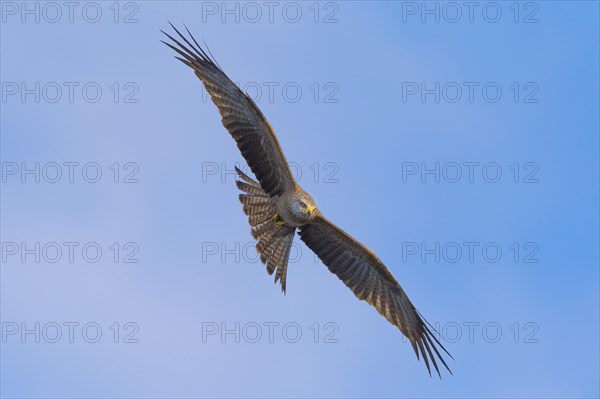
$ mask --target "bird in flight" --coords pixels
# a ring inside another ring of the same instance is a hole
[[[179,54],[176,58],[192,69],[204,85],[221,115],[223,124],[233,138],[257,180],[251,178],[236,167],[239,179],[235,184],[244,193],[239,195],[239,199],[248,218],[252,235],[257,242],[256,249],[269,275],[275,274],[275,283],[280,282],[282,291],[286,291],[286,274],[292,241],[297,230],[300,238],[319,258],[359,299],[367,302],[408,338],[418,358],[422,357],[431,376],[430,361],[441,378],[436,358],[451,372],[438,347],[452,357],[432,332],[433,328],[420,314],[392,274],[374,253],[323,216],[312,197],[297,184],[271,125],[252,99],[247,95],[225,74],[212,55],[201,47],[187,29],[188,38],[171,25],[177,34],[178,39],[161,30],[172,42],[162,42]]]

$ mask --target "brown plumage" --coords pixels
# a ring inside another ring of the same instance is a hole
[[[256,248],[260,255],[261,262],[266,265],[268,274],[272,275],[275,271],[275,283],[281,280],[281,287],[284,294],[286,289],[286,274],[295,228],[283,226],[278,227],[273,219],[277,213],[272,199],[264,192],[259,184],[236,167],[237,174],[242,180],[236,182],[238,188],[247,194],[239,194],[240,201],[243,205],[243,209],[249,220],[253,237],[258,241]]]
[[[432,365],[440,376],[437,360],[450,372],[439,348],[451,357],[433,333],[433,328],[421,316],[391,273],[375,254],[325,218],[317,208],[314,199],[295,182],[273,129],[251,98],[244,94],[228,77],[209,54],[205,52],[188,30],[189,40],[171,25],[180,39],[163,32],[174,44],[163,42],[180,55],[179,60],[192,69],[205,86],[222,117],[222,122],[236,142],[239,149],[258,181],[254,180],[236,168],[240,179],[236,184],[243,193],[238,196],[250,223],[252,235],[257,241],[257,250],[270,275],[275,274],[275,282],[280,281],[284,293],[286,288],[286,273],[292,241],[297,228],[302,240],[320,259],[358,298],[367,302],[408,338],[418,358],[422,357],[430,374]]]

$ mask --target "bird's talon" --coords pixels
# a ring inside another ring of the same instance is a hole
[[[272,219],[278,227],[281,227],[285,225],[285,223],[281,217],[276,213],[273,217]]]

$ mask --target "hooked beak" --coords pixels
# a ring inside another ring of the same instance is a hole
[[[307,211],[308,216],[310,216],[313,212],[315,208],[313,207],[309,207],[308,206]]]

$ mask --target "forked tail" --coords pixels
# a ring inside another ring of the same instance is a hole
[[[239,199],[243,206],[244,212],[248,217],[252,235],[257,242],[256,248],[262,263],[266,265],[269,275],[275,274],[275,283],[280,280],[282,290],[285,294],[286,288],[286,274],[295,228],[283,225],[278,225],[276,209],[271,198],[264,192],[259,183],[248,176],[236,167],[236,171],[241,179],[236,182],[237,187],[246,194],[239,194]]]

